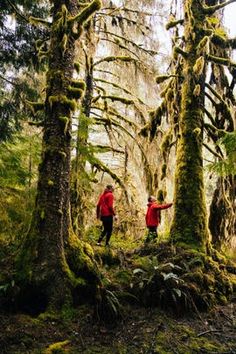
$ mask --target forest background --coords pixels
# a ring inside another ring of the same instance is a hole
[[[2,265],[1,288],[2,309],[21,310],[35,314],[68,308],[84,302],[86,298],[94,305],[99,321],[115,322],[120,317],[121,303],[119,291],[146,305],[188,310],[212,308],[213,304],[231,302],[235,292],[234,275],[236,213],[235,208],[235,66],[234,59],[235,39],[229,37],[224,24],[224,11],[234,8],[234,1],[205,1],[204,5],[196,1],[174,1],[166,2],[151,0],[138,3],[134,1],[92,1],[88,3],[71,1],[36,2],[4,0],[1,14],[1,34],[2,50],[0,60],[1,71],[0,126],[0,189],[0,225]],[[116,209],[120,220],[115,224],[111,250],[97,249],[96,244],[101,225],[96,223],[95,206],[99,195],[109,182],[115,185]],[[163,213],[158,242],[148,247],[144,245],[146,200],[149,194],[155,194],[160,202],[174,200],[174,208]],[[118,264],[118,268],[104,271],[104,266]]]

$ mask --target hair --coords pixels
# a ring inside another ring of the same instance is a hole
[[[113,190],[114,189],[113,185],[109,184],[106,186],[107,191],[108,190]]]
[[[152,195],[148,197],[148,202],[155,201],[156,201],[156,198]]]

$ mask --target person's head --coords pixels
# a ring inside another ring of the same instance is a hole
[[[151,196],[148,197],[148,202],[155,202],[156,200],[156,198],[155,197],[151,195]]]
[[[109,191],[114,191],[114,189],[113,185],[109,184],[106,186],[106,190]]]

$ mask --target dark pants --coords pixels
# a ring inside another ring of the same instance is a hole
[[[149,242],[152,241],[157,238],[158,234],[157,233],[157,225],[156,227],[154,226],[150,226],[146,228],[148,228],[148,234],[146,239],[145,242]]]
[[[106,235],[106,245],[108,245],[110,240],[113,228],[113,217],[112,215],[110,216],[103,216],[102,215],[101,220],[103,224],[103,230],[100,237],[99,238],[98,243],[99,241],[99,244]]]

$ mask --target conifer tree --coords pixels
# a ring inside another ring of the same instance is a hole
[[[209,235],[207,219],[203,173],[203,165],[204,127],[207,134],[211,130],[204,120],[204,109],[206,94],[207,66],[209,62],[221,65],[235,66],[230,59],[215,55],[210,44],[220,40],[219,32],[214,28],[215,13],[234,1],[227,1],[220,4],[213,2],[200,3],[194,0],[185,0],[183,6],[184,18],[172,18],[167,25],[168,30],[183,25],[184,29],[183,36],[177,29],[174,41],[174,70],[168,75],[161,75],[157,77],[157,84],[170,80],[162,92],[163,100],[153,116],[149,126],[152,134],[155,134],[157,128],[160,123],[162,116],[166,113],[170,115],[172,126],[172,134],[167,145],[170,149],[173,144],[175,135],[177,139],[177,157],[175,179],[174,216],[171,228],[171,237],[174,242],[188,244],[193,247],[205,250],[209,240]],[[232,120],[229,113],[228,122]]]
[[[88,286],[92,288],[91,296],[95,295],[97,279],[96,270],[92,255],[92,250],[77,239],[71,229],[70,208],[69,204],[70,198],[70,167],[71,145],[71,124],[72,114],[77,108],[77,100],[81,98],[85,87],[84,81],[73,80],[75,47],[75,42],[80,36],[84,25],[94,12],[100,8],[101,4],[99,0],[95,0],[88,4],[78,6],[77,0],[60,1],[52,1],[52,23],[46,23],[45,19],[35,18],[30,19],[36,23],[45,23],[50,29],[50,45],[47,53],[48,63],[46,94],[45,100],[41,102],[30,102],[34,111],[45,110],[45,119],[43,123],[43,138],[42,159],[39,169],[39,175],[36,202],[30,228],[17,260],[17,282],[21,288],[21,294],[28,293],[28,297],[31,301],[36,294],[42,307],[61,308],[64,304],[72,303],[72,294],[76,289]]]

